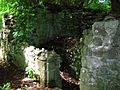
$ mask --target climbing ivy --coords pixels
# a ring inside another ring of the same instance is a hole
[[[14,38],[18,39],[19,41],[22,40],[22,41],[26,40],[24,41],[28,40],[28,33],[32,31],[34,28],[33,29],[36,18],[36,12],[37,14],[36,10],[36,6],[37,8],[40,4],[42,8],[42,3],[40,3],[36,0],[37,1],[33,0],[35,1],[31,0],[19,0],[15,3],[14,4],[12,10],[13,12],[12,13],[14,14],[15,18],[15,26],[13,34]]]
[[[22,41],[20,40],[24,41],[28,40],[28,36],[29,32],[32,32],[30,31],[34,30],[34,24],[35,24],[37,19],[36,16],[38,13],[38,11],[41,12],[43,11],[44,12],[47,10],[51,10],[51,14],[52,13],[56,11],[60,11],[56,13],[58,13],[69,8],[69,10],[71,9],[67,6],[76,6],[81,9],[84,8],[101,9],[107,9],[111,8],[110,1],[108,0],[84,0],[86,1],[80,0],[82,1],[76,0],[0,0],[0,26],[2,25],[1,21],[2,19],[2,15],[7,12],[8,12],[14,15],[15,19],[15,25],[13,33],[12,33],[14,38],[17,38],[15,39]],[[82,6],[83,3],[83,7],[78,7],[81,6]],[[72,9],[74,9],[73,7]],[[62,13],[64,13],[63,11]],[[60,9],[62,10],[59,10]]]
[[[33,29],[34,25],[34,21],[36,20],[36,9],[39,8],[43,9],[44,8],[43,6],[43,2],[42,4],[41,0],[0,0],[0,20],[2,20],[2,15],[7,12],[13,14],[14,16],[15,23],[13,24],[15,24],[13,33],[13,37],[18,40],[21,41],[21,40],[24,41],[24,40],[26,41],[28,37],[27,37],[29,32],[31,32],[34,28]]]
[[[0,0],[0,29],[2,26],[2,16],[5,11],[9,11],[8,5],[5,4],[8,3],[3,0]]]

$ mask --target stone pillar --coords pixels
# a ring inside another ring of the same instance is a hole
[[[52,87],[61,87],[60,73],[59,71],[61,59],[59,55],[58,55],[53,51],[52,51],[48,53],[48,57],[49,56],[47,60],[46,66],[47,76],[47,86]]]
[[[35,64],[36,70],[35,71],[40,77],[40,83],[45,86],[52,87],[60,87],[61,89],[61,83],[59,69],[61,60],[60,56],[53,51],[49,51],[45,50],[40,54],[39,54],[38,58],[35,60],[36,64],[35,62],[36,66]]]
[[[80,79],[80,90],[120,90],[120,21],[113,18],[111,21],[111,19],[99,22],[95,22],[92,27],[92,29],[93,30],[89,31],[89,35],[88,33],[84,33],[85,40],[84,41],[84,45],[82,51],[82,65]]]

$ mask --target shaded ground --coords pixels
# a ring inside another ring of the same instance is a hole
[[[20,82],[23,77],[24,79],[24,71],[20,70],[19,71],[19,67],[18,69],[15,65],[5,64],[4,63],[4,67],[0,68],[0,84],[1,86],[6,83],[10,82],[12,87],[16,88],[21,86],[20,85],[21,82]],[[1,64],[1,63],[0,62],[0,64]]]
[[[0,85],[2,85],[8,82],[10,82],[13,89],[16,90],[17,88],[21,88],[22,83],[21,82],[22,80],[25,76],[24,71],[22,71],[13,66],[11,66],[13,67],[9,66],[5,68],[0,70]],[[79,85],[74,84],[76,83],[76,80],[72,79],[71,81],[71,78],[69,74],[70,73],[68,73],[64,71],[63,73],[62,71],[63,74],[61,78],[62,78],[62,86],[63,84],[62,89],[65,90],[79,90]],[[52,89],[45,87],[41,86],[39,87],[43,89],[37,89],[40,90],[54,90],[52,87]],[[74,83],[71,82],[72,80],[73,82]]]

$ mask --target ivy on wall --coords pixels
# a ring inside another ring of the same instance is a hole
[[[36,17],[38,9],[39,9],[41,13],[41,11],[46,11],[46,9],[51,11],[51,13],[56,12],[57,12],[57,13],[67,9],[69,5],[70,6],[72,7],[75,6],[81,9],[84,8],[101,9],[107,9],[111,8],[110,3],[110,1],[108,0],[84,0],[86,1],[82,0],[81,1],[77,0],[0,0],[0,21],[2,18],[2,16],[5,12],[9,12],[14,15],[15,19],[15,23],[14,32],[13,31],[14,38],[23,39],[27,38],[27,33],[33,30],[34,24],[37,18]],[[83,3],[83,8],[82,6]],[[62,13],[64,13],[63,11]],[[82,7],[79,7],[80,6]]]
[[[27,33],[28,33],[33,30],[34,22],[36,18],[36,9],[38,8],[42,8],[42,9],[44,8],[42,3],[40,1],[42,0],[0,0],[0,21],[2,21],[2,17],[4,14],[5,13],[12,13],[10,14],[14,15],[15,24],[13,34],[14,38],[24,41],[25,40],[27,40]],[[0,25],[2,26],[2,22]]]

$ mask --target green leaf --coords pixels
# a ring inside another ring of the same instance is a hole
[[[84,8],[92,9],[96,9],[107,10],[111,9],[111,5],[110,0],[85,0],[84,5],[83,3]]]

